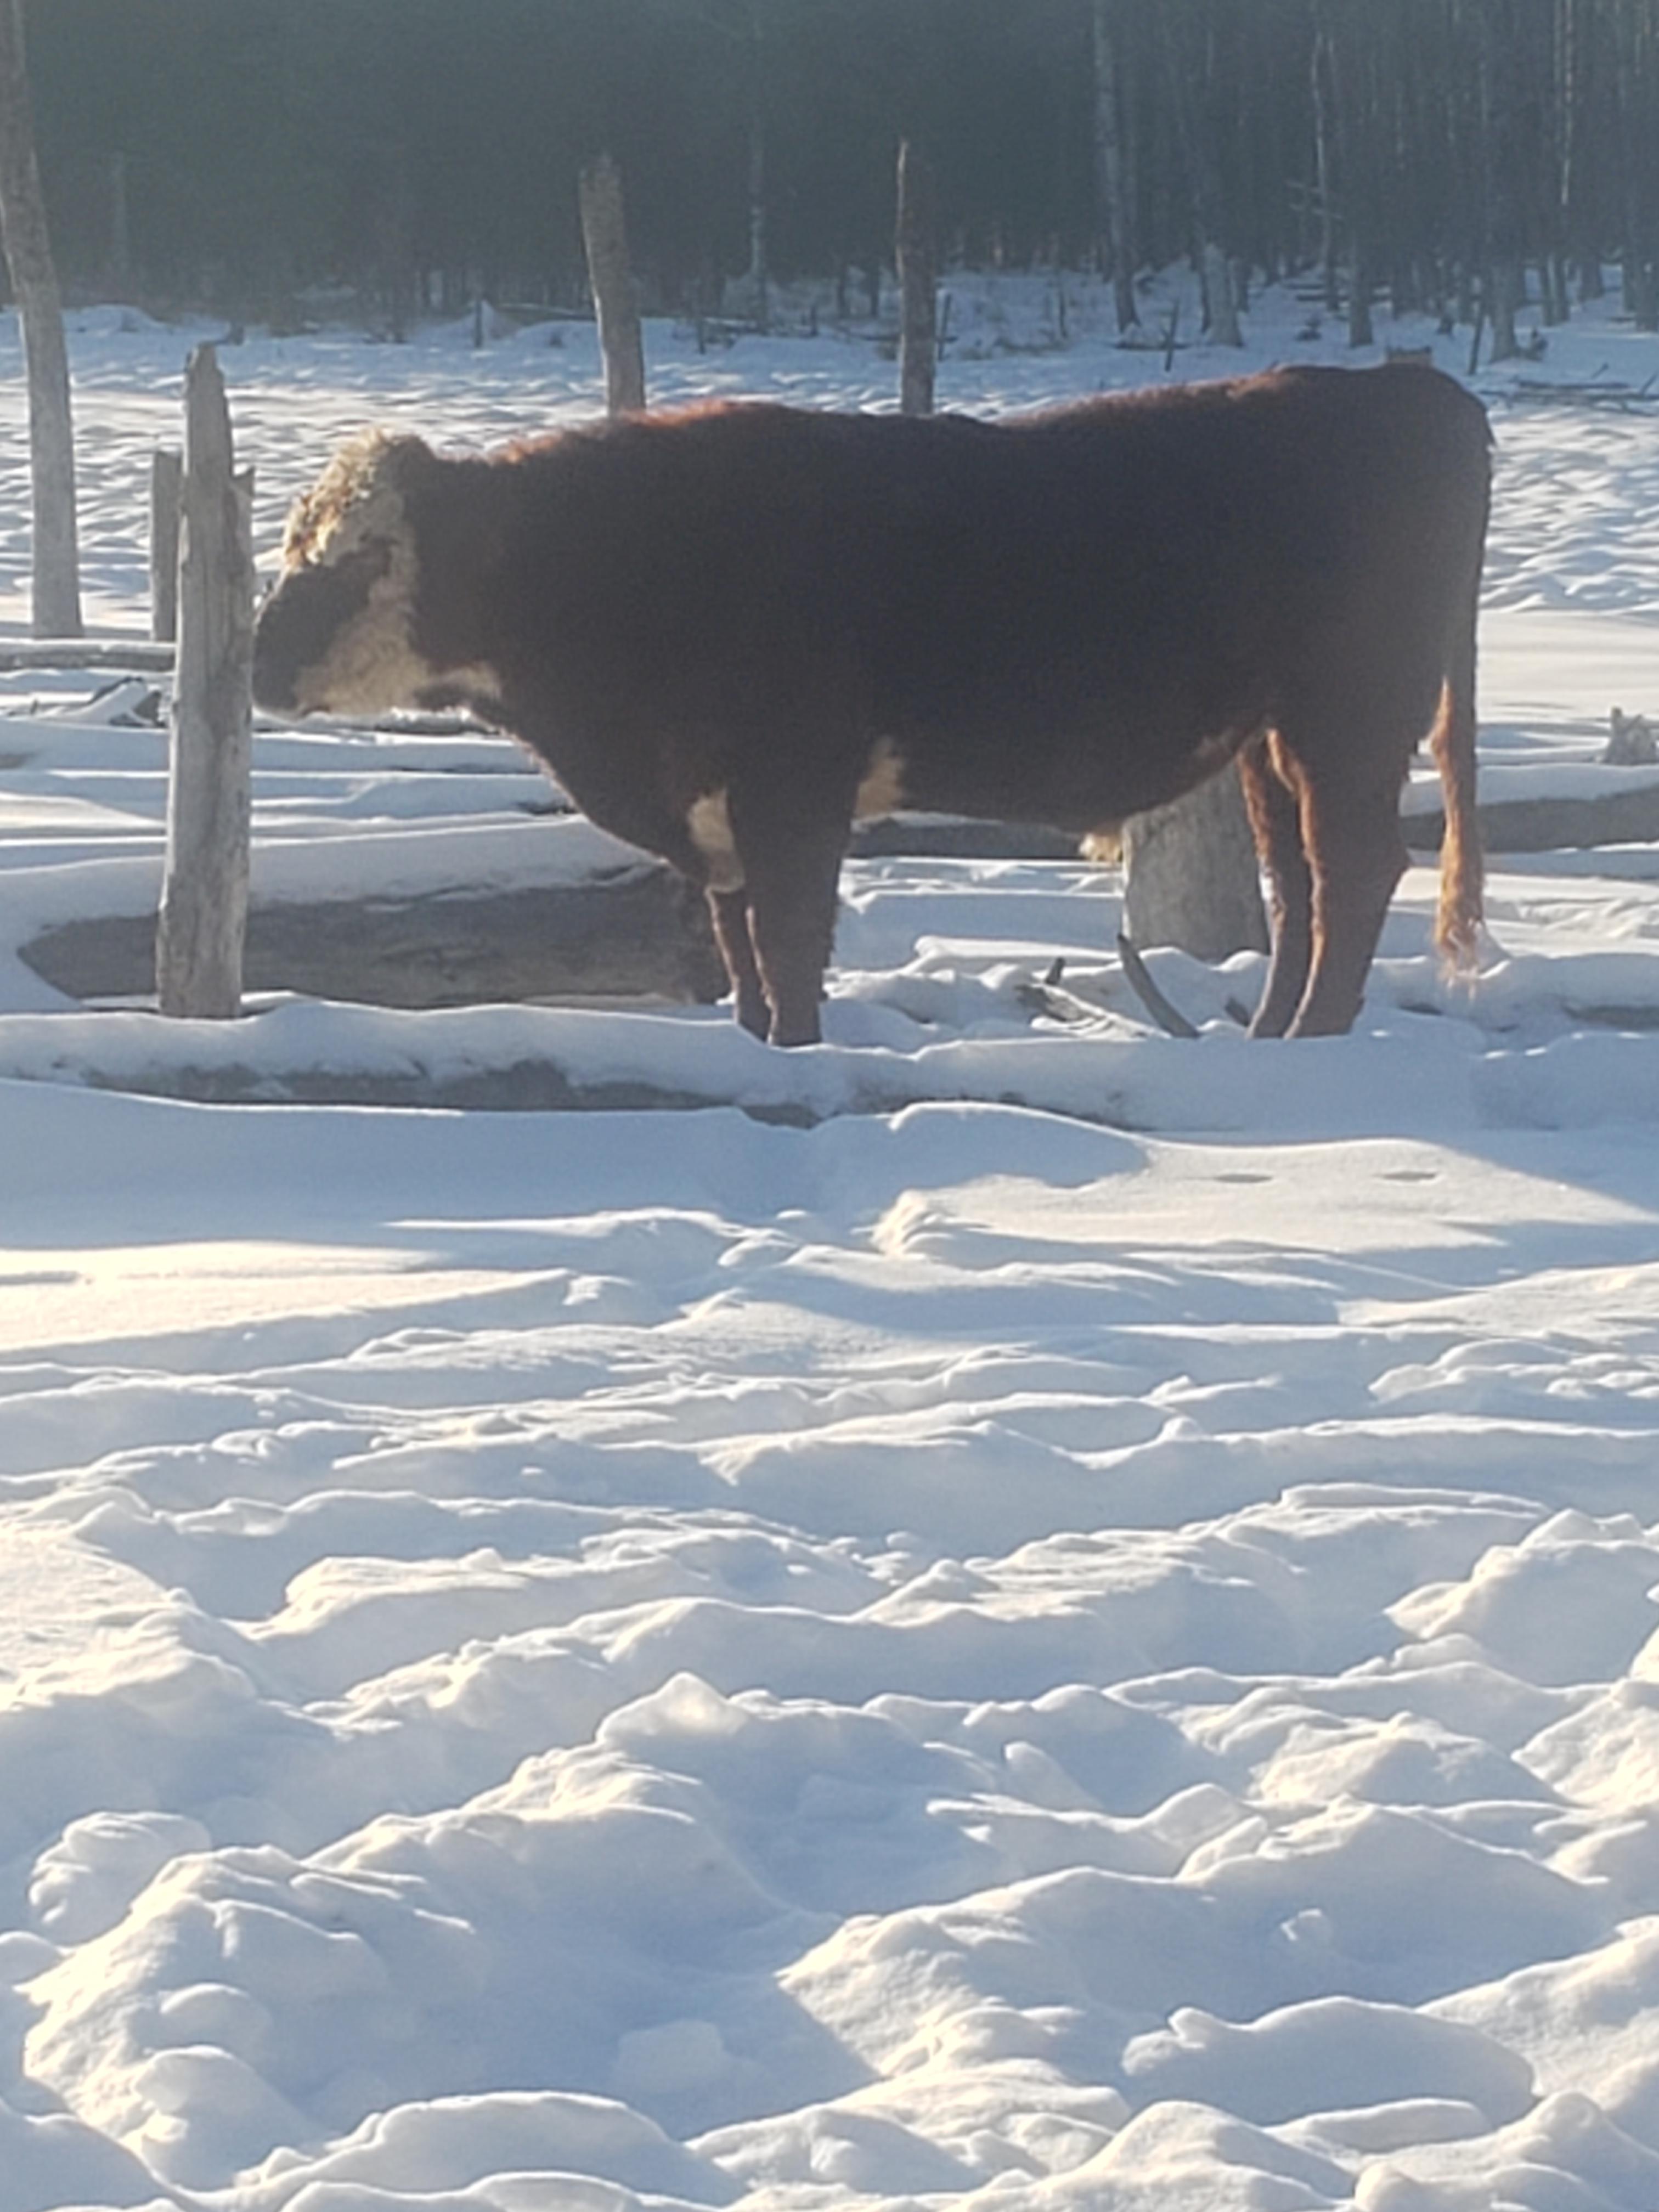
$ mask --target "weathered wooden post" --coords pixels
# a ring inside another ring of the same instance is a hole
[[[149,580],[151,612],[150,634],[153,641],[171,642],[177,638],[179,548],[183,464],[182,454],[175,448],[156,448],[152,456],[150,496]]]
[[[250,689],[254,585],[252,545],[252,473],[234,474],[229,412],[213,346],[195,349],[187,363],[179,597],[179,643],[170,731],[170,768],[165,866],[156,949],[157,998],[163,1014],[226,1019],[239,1014],[249,884],[252,703]]]
[[[629,257],[621,173],[614,160],[607,153],[581,170],[579,186],[581,225],[605,373],[607,410],[612,415],[644,410],[646,404],[645,368],[637,299]]]
[[[906,139],[899,149],[897,175],[896,259],[902,296],[899,357],[902,413],[930,414],[933,409],[938,341],[934,194],[931,167],[920,149]]]

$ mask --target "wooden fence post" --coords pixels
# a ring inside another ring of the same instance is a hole
[[[252,710],[251,670],[254,581],[252,547],[252,472],[234,472],[228,410],[214,347],[204,344],[191,353],[186,368],[178,652],[170,732],[170,764],[165,866],[156,950],[157,997],[163,1014],[224,1019],[240,1013],[249,878]]]
[[[612,415],[644,410],[646,404],[645,369],[637,299],[629,258],[621,174],[614,159],[604,154],[581,171],[580,179],[580,220],[605,373],[607,410]]]
[[[906,139],[900,146],[897,172],[896,259],[902,296],[899,358],[902,413],[930,414],[933,410],[938,339],[934,195],[931,167],[919,149]]]
[[[169,643],[177,638],[179,548],[183,464],[181,453],[176,448],[157,448],[151,457],[149,578],[151,610],[150,635],[153,641]]]

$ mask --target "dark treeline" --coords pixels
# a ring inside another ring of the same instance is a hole
[[[894,152],[907,134],[932,155],[945,255],[958,264],[1094,263],[1118,276],[1120,318],[1135,312],[1127,273],[1193,255],[1218,335],[1255,276],[1312,271],[1362,337],[1371,301],[1489,321],[1502,341],[1524,295],[1557,319],[1619,264],[1627,306],[1643,325],[1659,324],[1659,0],[48,0],[28,21],[39,135],[59,264],[69,291],[281,319],[319,287],[350,287],[365,313],[395,328],[421,311],[456,312],[471,299],[575,305],[583,296],[575,178],[582,163],[610,149],[624,169],[635,259],[650,307],[764,309],[769,283],[805,275],[836,280],[854,305],[891,254]]]

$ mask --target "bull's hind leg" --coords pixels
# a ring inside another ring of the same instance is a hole
[[[1238,755],[1238,770],[1258,854],[1268,885],[1272,953],[1263,994],[1250,1026],[1251,1036],[1277,1037],[1284,1035],[1304,993],[1312,950],[1312,878],[1303,842],[1298,801],[1293,786],[1294,767],[1279,747],[1276,734],[1269,732],[1251,740]]]
[[[769,1035],[771,1018],[752,940],[749,915],[749,895],[745,888],[726,890],[711,889],[706,893],[716,943],[733,988],[735,1018],[748,1030],[763,1041]]]
[[[1355,727],[1343,752],[1303,758],[1302,835],[1312,874],[1313,947],[1308,985],[1288,1032],[1292,1037],[1340,1034],[1350,1029],[1362,1005],[1364,985],[1391,897],[1409,860],[1399,819],[1400,796],[1413,741]]]
[[[749,940],[770,1018],[765,1032],[774,1044],[789,1046],[817,1042],[821,1036],[820,1007],[824,977],[833,948],[840,866],[850,831],[851,799],[803,820],[793,809],[787,819],[779,819],[781,809],[758,799],[747,802],[735,787],[730,796],[732,829],[744,875]]]

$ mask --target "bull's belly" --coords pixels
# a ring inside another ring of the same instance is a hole
[[[1182,736],[1158,747],[1091,736],[1027,746],[1007,736],[998,747],[958,745],[935,738],[890,740],[881,750],[880,779],[868,775],[860,789],[860,813],[914,811],[1044,825],[1081,836],[1172,800],[1224,765],[1251,732],[1252,726],[1227,728],[1213,737]],[[866,803],[878,793],[882,804]]]

